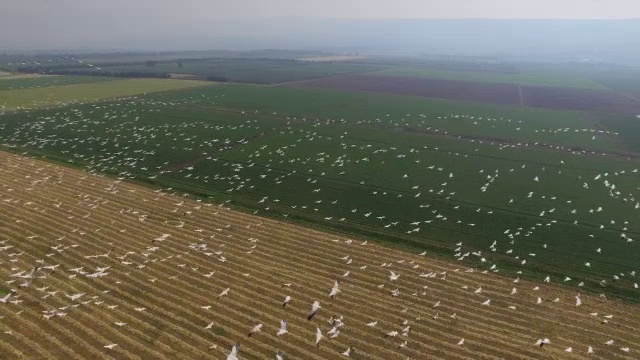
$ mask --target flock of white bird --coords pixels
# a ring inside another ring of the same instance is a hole
[[[101,104],[62,110],[24,122],[17,128],[8,129],[6,124],[0,124],[0,141],[9,148],[55,151],[92,171],[116,173],[124,179],[160,180],[164,178],[233,195],[256,198],[258,210],[286,217],[303,214],[331,222],[354,222],[367,224],[386,232],[404,233],[410,236],[423,236],[425,229],[446,228],[450,236],[472,237],[475,250],[464,252],[459,245],[455,252],[457,259],[490,262],[477,244],[485,243],[489,252],[500,252],[523,265],[545,259],[543,251],[555,256],[566,251],[542,239],[550,229],[565,226],[567,222],[598,228],[588,232],[589,239],[602,239],[597,247],[599,255],[616,233],[630,245],[639,231],[634,222],[640,212],[640,204],[637,167],[620,162],[620,168],[591,175],[592,169],[577,171],[575,157],[588,154],[585,150],[567,153],[571,166],[561,159],[555,164],[538,164],[525,161],[520,164],[486,163],[497,168],[479,168],[477,160],[508,150],[541,145],[537,143],[499,143],[472,139],[458,151],[427,145],[412,147],[381,143],[384,133],[373,140],[337,131],[346,120],[314,120],[292,117],[282,119],[286,124],[264,141],[248,139],[274,130],[253,112],[241,111],[242,118],[218,123],[204,120],[175,121],[176,110],[198,101],[217,102],[220,98],[195,98],[163,101],[139,98],[112,104]],[[555,129],[532,128],[532,124],[508,119],[495,119],[459,114],[438,117],[430,122],[427,116],[406,114],[400,120],[389,118],[353,121],[357,125],[380,125],[397,128],[409,126],[439,132],[437,125],[466,123],[481,129],[478,134],[506,127],[517,132],[526,127],[531,134],[562,133],[616,136],[605,130],[559,128]],[[361,186],[351,191],[355,198],[348,204],[339,198],[342,190],[336,190],[335,178]],[[496,210],[530,213],[527,222],[496,220]],[[405,208],[415,207],[415,219],[390,209],[394,203],[404,203]],[[622,266],[610,278],[627,276],[634,269]],[[584,263],[588,269],[597,266],[598,258],[589,256]],[[397,170],[399,178],[391,179],[386,175],[375,178],[375,174]],[[566,193],[567,181],[579,182],[583,186]],[[148,119],[156,116],[166,116],[166,122]],[[289,192],[287,185],[300,188],[296,194]],[[474,206],[477,214],[459,211]],[[482,240],[479,235],[488,233],[495,238]],[[448,162],[468,165],[450,167]],[[311,194],[300,194],[309,187]],[[604,203],[592,203],[591,197]],[[526,191],[517,185],[530,186]],[[529,175],[533,183],[525,184]],[[580,242],[575,238],[564,242]],[[502,204],[496,201],[507,196]],[[604,285],[611,280],[600,279]]]
[[[589,199],[577,199],[563,195],[561,188],[555,193],[543,193],[531,187],[574,170],[559,159],[557,165],[515,164],[509,169],[481,169],[472,175],[437,159],[426,163],[432,154],[443,154],[450,161],[472,164],[475,154],[441,149],[437,146],[403,147],[357,139],[344,132],[328,131],[323,134],[323,128],[344,124],[344,120],[310,120],[292,117],[284,119],[286,126],[278,130],[274,143],[252,142],[249,138],[267,130],[251,117],[255,112],[242,112],[249,120],[231,124],[210,123],[205,120],[151,125],[141,120],[165,109],[176,108],[201,99],[183,99],[170,102],[135,99],[113,104],[100,104],[60,110],[50,115],[34,117],[0,136],[3,145],[13,149],[57,150],[71,161],[80,163],[94,173],[117,172],[121,180],[165,177],[222,189],[228,194],[257,194],[255,206],[262,213],[277,213],[286,218],[295,213],[317,214],[328,222],[351,222],[371,224],[384,231],[395,231],[414,238],[437,227],[464,228],[464,234],[493,226],[494,208],[474,204],[475,220],[456,213],[470,191],[493,198],[496,191],[504,191],[497,184],[510,174],[527,174],[531,180],[520,188],[509,189],[514,195],[503,207],[530,200],[533,205],[544,204],[532,226],[503,227],[502,237],[491,241],[485,252],[475,246],[456,241],[453,253],[457,261],[473,259],[485,272],[499,272],[501,266],[493,261],[494,254],[508,257],[524,269],[547,254],[555,255],[556,239],[543,240],[550,229],[572,217],[575,225],[592,225],[577,213],[603,223],[589,230],[589,242],[596,238],[610,239],[615,231],[616,249],[626,245],[626,252],[619,255],[638,259],[639,251],[633,237],[638,233],[637,220],[640,215],[640,185],[637,168],[631,163],[619,169],[571,179],[586,196],[597,193],[596,199],[607,198],[607,205],[590,204]],[[326,178],[338,178],[365,170],[384,171],[389,167],[396,179],[376,181],[374,171],[358,183],[369,195],[359,208],[343,202]],[[33,281],[43,281],[60,265],[49,265],[43,260],[30,269],[13,268],[5,284],[16,287],[0,299],[1,303],[19,305],[21,288],[31,288]],[[612,283],[638,290],[635,268],[618,266],[626,270],[603,275],[598,280],[603,287]],[[70,306],[45,311],[44,319],[66,316],[70,307],[98,301],[97,296],[85,301],[86,293],[66,293]],[[80,265],[66,270],[70,279],[78,276],[93,279],[106,277],[115,269],[108,265],[89,270]],[[428,218],[394,218],[395,213],[379,206],[395,202],[415,206],[415,214],[428,214]],[[331,318],[330,330],[324,332],[316,326],[315,345],[319,347],[323,338],[336,338],[344,326],[344,318]],[[523,148],[530,145],[470,140],[470,146],[485,149],[489,146],[500,151]],[[18,245],[4,239],[0,244],[0,260],[9,265],[25,252],[8,253]],[[452,114],[436,120],[458,119],[495,126],[511,121]],[[180,229],[196,209],[183,207],[183,203],[176,203],[173,212],[178,217],[170,225]],[[536,133],[584,133],[592,136],[604,134],[593,129],[536,129]],[[191,244],[190,250],[213,255],[221,264],[228,261],[224,253],[210,250],[205,244]],[[159,250],[171,234],[157,236],[142,254],[147,257]],[[402,120],[358,121],[357,125],[383,123],[401,127],[412,117],[407,113]],[[327,291],[329,301],[340,296],[342,280],[337,279]],[[406,321],[402,329],[385,332],[386,337],[409,336],[411,325]],[[586,155],[556,145],[560,159]],[[295,179],[301,179],[311,193],[304,196],[287,188],[298,184]],[[307,320],[311,322],[322,308],[319,300],[310,304]],[[611,244],[602,241],[587,259],[603,254]],[[181,161],[186,156],[197,159],[176,165],[164,160],[166,153]],[[42,300],[56,296],[60,292],[41,285]],[[446,280],[447,273],[425,272],[418,277]],[[516,271],[510,295],[517,297],[521,271]],[[278,336],[287,336],[287,322],[283,318],[274,333]],[[238,359],[241,347],[238,341],[229,352],[226,359]],[[388,283],[393,284],[404,275],[396,270],[389,270]],[[247,332],[248,337],[258,336],[264,325],[258,322]],[[133,252],[118,256],[123,266],[145,266],[126,260]],[[419,125],[430,131],[447,133],[426,125],[422,115],[416,115]],[[585,262],[583,271],[588,271],[601,262],[596,258]],[[113,259],[111,252],[86,256],[96,259]],[[532,345],[541,347],[551,344],[550,339],[542,337]],[[401,297],[402,291],[398,288],[388,291],[391,298]],[[556,283],[571,283],[572,275],[556,279]],[[340,278],[349,279],[355,269],[347,268]],[[224,288],[216,298],[227,297],[233,288]],[[575,307],[584,306],[579,291],[575,297]],[[52,249],[52,256],[70,248],[61,246]],[[312,199],[310,203],[293,203],[296,197]],[[494,306],[488,297],[479,304],[484,307]],[[447,200],[459,205],[435,208]],[[287,295],[281,305],[286,308],[293,299]],[[355,350],[349,346],[341,355],[348,357]],[[471,179],[483,179],[472,191]],[[342,259],[348,267],[354,260],[348,255]],[[543,296],[536,296],[534,304],[543,304]],[[523,252],[517,248],[522,245],[535,250]],[[456,191],[451,188],[457,180],[462,188]],[[283,359],[286,354],[277,350],[276,359]],[[622,353],[633,351],[629,346],[621,346]],[[275,195],[268,190],[283,184]],[[146,215],[134,213],[143,224]],[[555,276],[546,276],[543,283],[550,283]],[[109,351],[118,345],[113,343],[104,345]],[[47,179],[33,180],[33,187]],[[592,354],[595,349],[590,345],[585,353]],[[0,131],[7,130],[7,124],[1,124]],[[108,130],[91,131],[92,126]],[[482,286],[472,292],[481,295]],[[211,321],[204,329],[210,329],[215,325]],[[107,192],[118,191],[114,184]],[[614,340],[607,340],[605,345],[614,345]],[[438,300],[432,307],[437,308],[442,304]],[[375,328],[377,321],[365,325]],[[122,209],[123,216],[132,210]],[[603,324],[612,320],[604,316]],[[213,277],[213,271],[202,276]],[[464,346],[463,338],[456,345]],[[397,191],[399,183],[405,190]],[[561,302],[556,297],[551,303]]]

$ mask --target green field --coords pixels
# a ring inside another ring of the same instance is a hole
[[[33,77],[17,78],[13,77],[5,79],[0,76],[0,91],[11,90],[16,90],[60,86],[82,84],[106,81],[112,81],[115,79],[102,77],[76,76],[51,76]]]
[[[611,90],[628,94],[637,98],[640,96],[640,71],[636,68],[631,68],[627,67],[602,64],[597,65],[579,64],[548,64],[544,65],[536,64],[529,64],[523,67],[528,71],[540,73],[562,74],[563,77],[572,78],[588,79],[606,88]]]
[[[446,70],[423,67],[394,67],[389,69],[372,72],[371,75],[397,76],[411,77],[432,78],[450,80],[480,82],[513,84],[542,86],[563,87],[591,89],[603,89],[603,86],[594,81],[580,75],[573,76],[569,76],[560,71],[538,70],[525,70],[515,73],[510,73],[475,71],[458,71]]]
[[[123,80],[105,81],[93,83],[83,83],[75,85],[57,86],[17,90],[6,90],[0,92],[0,108],[12,110],[64,105],[70,103],[85,102],[141,94],[147,92],[155,92],[200,86],[208,83],[198,81],[188,80],[137,79],[127,79]]]
[[[249,111],[274,112],[282,115],[314,118],[347,119],[351,122],[360,122],[363,126],[368,124],[389,129],[429,133],[437,131],[451,135],[474,136],[487,140],[498,139],[517,143],[522,142],[554,145],[579,147],[585,149],[611,151],[618,150],[620,145],[617,137],[598,134],[593,126],[582,114],[578,112],[504,106],[495,105],[491,106],[476,103],[380,94],[356,93],[344,93],[340,91],[279,88],[266,91],[261,86],[234,85],[228,84],[210,90],[223,96],[216,101],[220,106]]]
[[[598,124],[599,124],[603,127],[613,130],[619,133],[622,141],[633,152],[640,153],[640,117],[628,117],[617,115],[599,114],[594,116]]]
[[[123,178],[218,200],[231,200],[235,206],[264,215],[368,237],[457,259],[488,269],[495,264],[498,270],[541,279],[550,274],[553,282],[563,282],[565,275],[573,279],[566,284],[602,291],[632,299],[639,296],[627,274],[638,266],[640,234],[640,178],[638,162],[618,156],[569,151],[558,146],[605,150],[619,146],[621,135],[600,136],[587,119],[577,113],[502,107],[418,98],[243,85],[218,85],[151,94],[123,100],[33,111],[28,118],[19,113],[0,117],[0,143],[8,150],[35,155]]]

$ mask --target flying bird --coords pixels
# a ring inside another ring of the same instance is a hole
[[[221,292],[218,296],[218,298],[228,295],[228,294],[230,290],[230,288],[227,288]]]
[[[279,336],[283,335],[288,332],[287,329],[287,324],[286,320],[281,320],[280,323],[280,329],[278,330],[276,335]]]
[[[263,324],[257,324],[251,329],[248,335],[250,337],[254,334],[261,331]]]
[[[316,329],[315,344],[318,348],[320,343],[320,342],[323,336],[320,328],[319,327]]]
[[[342,351],[342,355],[349,357],[352,349],[353,348],[349,347],[343,352]]]
[[[240,344],[236,342],[233,346],[230,353],[228,355],[226,360],[238,360],[238,358],[237,356],[240,345]]]
[[[329,296],[331,299],[335,299],[336,295],[340,292],[339,287],[339,282],[336,280],[333,287],[330,292]]]
[[[307,320],[309,321],[313,319],[313,318],[317,313],[320,307],[320,303],[318,301],[314,301],[311,308],[310,312],[308,313]]]
[[[5,297],[0,298],[0,302],[2,303],[6,303],[11,295],[13,294],[9,293],[4,296]]]
[[[538,339],[535,344],[536,346],[543,347],[545,345],[546,345],[550,344],[550,340],[547,338],[543,338],[545,339]]]

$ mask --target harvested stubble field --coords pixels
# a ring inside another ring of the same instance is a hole
[[[640,357],[640,316],[639,307],[588,294],[579,295],[583,305],[576,306],[576,292],[551,284],[530,282],[477,271],[449,261],[422,256],[373,244],[232,211],[227,204],[214,205],[159,190],[154,190],[19,156],[0,152],[0,231],[1,235],[0,268],[5,293],[15,289],[1,306],[0,358],[102,358],[175,359],[225,358],[234,342],[240,342],[239,359],[266,359],[282,349],[285,359],[333,359],[352,346],[351,357],[359,359],[583,359],[590,345],[595,359],[632,359]],[[343,318],[339,336],[314,346],[316,326],[327,336],[331,316]],[[321,308],[312,322],[305,319],[313,300],[320,300]],[[327,296],[335,280],[340,280],[340,292],[334,301]],[[289,333],[279,337],[275,335],[281,319],[287,320]],[[250,329],[261,322],[264,330],[247,338]],[[550,344],[541,348],[533,345],[540,338],[549,338]],[[286,295],[293,297],[289,306],[281,306]],[[400,276],[394,283],[389,280],[390,271]],[[404,332],[408,335],[384,336],[391,331]],[[228,288],[228,296],[218,296]],[[366,324],[377,321],[375,328]]]

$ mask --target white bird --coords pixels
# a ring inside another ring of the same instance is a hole
[[[378,321],[377,320],[372,322],[371,322],[366,325],[370,327],[375,327],[377,325]]]
[[[486,301],[481,304],[484,306],[488,306],[490,305],[490,301],[492,300],[488,299]]]
[[[318,301],[314,301],[311,308],[310,312],[308,313],[307,320],[312,320],[312,319],[316,314],[318,311],[320,307],[320,303]]]
[[[288,332],[287,329],[287,324],[286,320],[281,320],[280,323],[280,329],[278,330],[276,335],[279,336],[280,336]]]
[[[315,344],[318,348],[320,343],[320,342],[323,336],[321,331],[319,327],[318,327],[316,331],[315,342]]]
[[[576,301],[576,306],[580,306],[582,303],[581,299],[579,294],[575,297]]]
[[[569,347],[565,349],[565,352],[572,352],[572,347]]]
[[[593,348],[590,346],[589,345],[587,352],[589,354],[593,354],[594,352]]]
[[[538,339],[535,344],[536,346],[543,347],[545,345],[550,344],[550,340],[547,338],[543,338],[545,339]]]
[[[398,279],[400,275],[395,274],[393,271],[390,271],[389,279],[392,283],[393,282]]]
[[[464,338],[463,338],[456,344],[459,345],[463,345],[464,343]]]
[[[291,297],[287,295],[284,300],[283,303],[283,307],[287,307],[285,306],[288,305],[291,301]]]
[[[351,347],[348,348],[341,354],[348,357],[350,356],[350,353],[352,349]]]
[[[104,346],[104,347],[110,350],[111,350],[118,345],[114,343],[111,344],[107,345]]]
[[[276,356],[276,360],[284,360],[282,351],[278,350],[280,351],[277,351]]]
[[[221,292],[218,296],[219,299],[220,297],[228,295],[228,294],[230,290],[230,288],[227,288]]]
[[[11,295],[11,293],[6,294],[3,298],[0,298],[0,302],[2,303],[6,303]]]
[[[261,331],[261,329],[263,326],[264,325],[260,323],[260,324],[255,325],[250,331],[248,335],[250,337],[254,334]]]
[[[66,294],[65,296],[72,300],[73,301],[74,301],[85,295],[85,293],[78,293],[76,294],[70,295]]]
[[[211,329],[213,327],[214,323],[215,322],[210,322],[209,324],[205,326],[205,329]]]
[[[335,299],[335,296],[340,292],[339,287],[339,282],[336,280],[332,289],[329,295],[330,298]]]
[[[227,359],[228,360],[238,360],[238,357],[237,357],[239,346],[240,346],[239,343],[235,343],[232,348],[230,353],[228,354]]]

